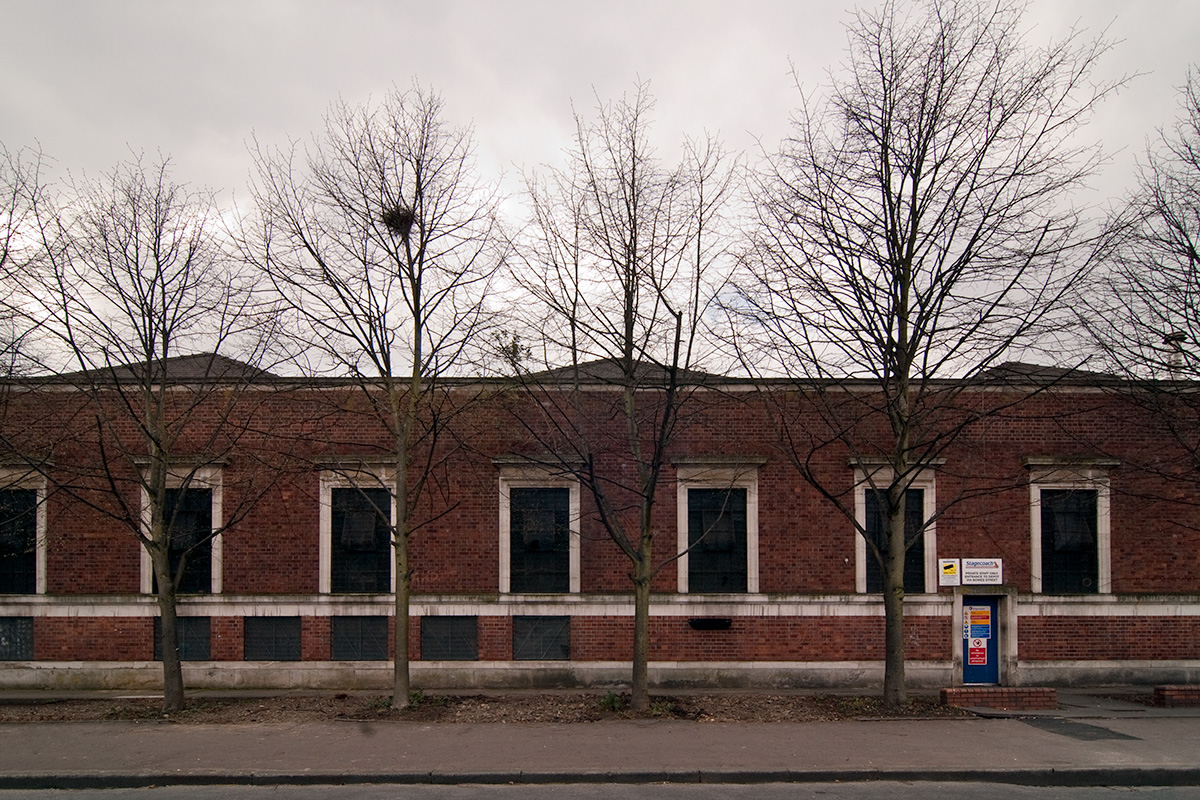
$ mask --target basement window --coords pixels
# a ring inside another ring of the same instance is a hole
[[[331,655],[333,660],[346,661],[388,661],[388,616],[336,616],[331,618]]]
[[[513,660],[568,660],[570,656],[569,616],[516,616],[512,618],[513,636]]]
[[[426,661],[470,661],[478,659],[478,633],[477,616],[427,616],[421,618],[421,658]]]
[[[179,654],[182,661],[204,661],[211,660],[210,642],[211,624],[209,617],[177,617]],[[154,620],[154,660],[162,661],[162,618],[157,616]]]
[[[301,657],[301,622],[298,616],[290,617],[244,617],[244,653],[243,657],[245,661],[299,661]]]
[[[0,617],[0,661],[29,661],[34,659],[33,621],[32,617]]]

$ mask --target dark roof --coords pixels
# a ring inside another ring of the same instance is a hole
[[[992,385],[1001,384],[1032,384],[1040,386],[1061,385],[1087,385],[1110,384],[1120,380],[1117,376],[1077,368],[1048,366],[1019,362],[1007,362],[983,371],[976,376],[973,382]]]
[[[271,373],[241,361],[214,353],[204,353],[192,355],[171,357],[150,365],[155,382],[162,380],[173,383],[192,383],[214,381],[251,381],[268,379],[276,377]],[[144,365],[125,365],[108,366],[54,376],[55,380],[70,382],[136,383],[142,380]]]
[[[620,359],[609,358],[537,372],[527,376],[530,383],[569,384],[578,379],[581,383],[607,385],[625,385],[625,371]],[[633,378],[636,385],[643,386],[664,386],[669,382],[670,372],[667,366],[652,362],[636,361],[633,366]],[[721,382],[724,378],[709,373],[680,368],[675,378],[679,384],[695,385]]]

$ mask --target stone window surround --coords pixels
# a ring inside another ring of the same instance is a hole
[[[1029,472],[1030,500],[1030,543],[1031,593],[1042,594],[1042,542],[1040,494],[1042,490],[1096,490],[1097,558],[1097,583],[1096,594],[1104,595],[1112,593],[1111,572],[1111,538],[1110,485],[1109,472],[1120,465],[1120,461],[1098,458],[1027,457],[1022,461]]]
[[[379,461],[353,459],[345,462],[330,462],[322,465],[320,475],[319,498],[319,570],[318,593],[323,594],[332,594],[332,490],[337,488],[387,489],[394,492],[394,467]],[[395,543],[393,535],[390,546],[392,567],[388,591],[395,593]],[[389,522],[394,527],[396,523],[396,511],[394,497]]]
[[[0,466],[0,489],[31,489],[35,491],[37,504],[35,538],[35,594],[47,594],[47,566],[48,562],[47,517],[46,499],[47,495],[45,478],[36,470],[27,467],[11,466]]]
[[[754,456],[718,456],[707,457],[678,458],[673,460],[677,481],[677,591],[681,594],[688,594],[689,544],[689,489],[729,489],[740,488],[746,490],[746,517],[747,579],[746,594],[757,594],[759,590],[759,528],[758,505],[758,469],[767,462],[765,458]]]
[[[222,466],[216,465],[199,467],[171,466],[168,472],[166,489],[178,489],[190,477],[189,488],[211,489],[211,517],[213,529],[218,530],[224,526],[222,488]],[[222,533],[211,538],[211,594],[221,594],[223,586],[223,552]],[[146,548],[138,543],[141,553],[140,588],[141,594],[153,594],[153,567],[150,555]],[[142,532],[148,537],[150,525],[150,511],[148,494],[143,484],[140,490]],[[144,473],[147,465],[141,464]]]
[[[854,510],[856,524],[866,530],[866,493],[868,489],[884,490],[892,479],[893,471],[890,466],[859,460],[852,463],[854,470]],[[930,521],[937,512],[936,490],[936,467],[945,462],[940,459],[917,472],[906,488],[923,490],[923,518]],[[932,594],[938,592],[937,547],[936,519],[926,525],[923,532],[925,593]],[[870,556],[864,536],[855,528],[854,532],[855,548],[855,591],[859,594],[866,594],[867,560]]]

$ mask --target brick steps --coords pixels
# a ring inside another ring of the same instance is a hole
[[[983,707],[1007,710],[1052,710],[1058,708],[1057,693],[1056,689],[1047,687],[955,687],[942,689],[940,695],[942,704],[958,708]]]
[[[1159,685],[1154,687],[1153,696],[1155,704],[1166,707],[1195,707],[1200,706],[1200,685]]]

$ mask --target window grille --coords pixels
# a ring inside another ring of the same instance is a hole
[[[331,619],[331,656],[334,660],[357,661],[388,661],[388,616],[336,616]]]
[[[34,644],[33,621],[32,617],[0,617],[0,661],[28,661],[34,659]]]
[[[517,616],[512,619],[513,633],[513,660],[568,660],[570,656],[569,637],[569,616]]]
[[[209,617],[177,617],[178,648],[181,661],[206,661],[211,659],[210,649],[211,625]],[[154,660],[162,661],[162,620],[157,616],[154,620]]]
[[[244,617],[244,661],[298,661],[301,657],[301,625],[299,616],[291,617]]]
[[[478,645],[477,616],[427,616],[421,618],[421,651],[422,659],[427,661],[448,660],[470,661],[478,659]]]

